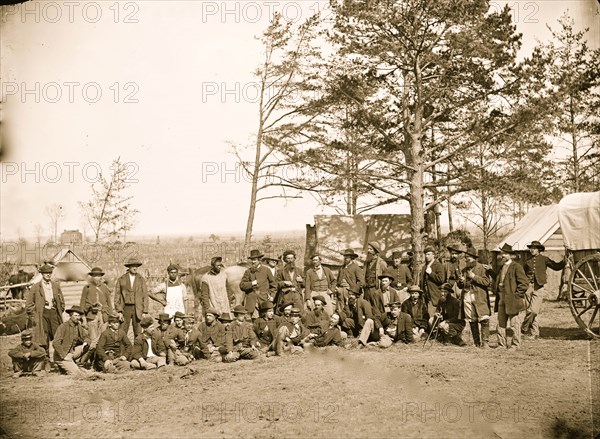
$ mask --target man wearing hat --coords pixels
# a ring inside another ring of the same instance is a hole
[[[211,258],[211,269],[201,279],[201,288],[200,295],[203,312],[205,316],[207,310],[211,308],[217,312],[217,316],[225,312],[230,313],[231,309],[231,305],[234,301],[234,297],[229,295],[227,288],[227,276],[223,269],[222,256],[216,256]]]
[[[303,324],[308,327],[311,325],[319,324],[317,325],[325,324],[326,326],[329,321],[330,315],[324,310],[324,306],[326,299],[321,295],[317,295],[312,298],[314,305],[314,309],[305,313],[302,319]]]
[[[334,313],[325,324],[321,324],[318,332],[312,332],[307,335],[301,343],[304,349],[308,348],[309,345],[317,347],[325,347],[331,345],[342,346],[342,340],[341,331],[339,327],[340,317],[338,314]]]
[[[251,323],[245,321],[245,317],[248,312],[242,305],[237,305],[233,311],[235,320],[231,323],[227,329],[227,335],[231,341],[232,345],[231,351],[227,353],[223,360],[225,362],[233,362],[239,359],[256,359],[260,354],[260,344],[254,331]]]
[[[531,339],[537,339],[539,336],[539,328],[537,316],[540,314],[544,295],[544,287],[547,282],[547,268],[557,271],[564,269],[567,260],[556,262],[541,253],[545,250],[545,246],[538,241],[533,241],[528,246],[531,256],[525,264],[524,268],[525,272],[528,277],[530,286],[527,295],[529,296],[528,305],[522,330],[525,334],[529,328],[531,331]]]
[[[390,306],[391,303],[400,302],[408,298],[408,294],[404,292],[402,293],[397,291],[390,286],[394,279],[394,271],[390,269],[386,269],[378,278],[381,287],[370,296],[370,303],[375,314],[379,314],[382,316],[391,311]]]
[[[207,308],[205,316],[205,320],[199,325],[200,339],[200,343],[202,351],[202,355],[205,359],[217,362],[221,362],[223,360],[223,356],[228,352],[226,348],[226,330],[224,325],[219,320],[220,314],[215,308]]]
[[[166,358],[167,364],[173,364],[175,352],[177,347],[174,340],[179,331],[184,330],[183,323],[183,318],[184,314],[180,312],[175,312],[180,314],[181,326],[177,327],[171,324],[171,318],[168,313],[160,313],[157,319],[158,326],[152,331],[152,338],[157,344],[159,338],[165,346],[167,355]]]
[[[429,314],[427,305],[425,303],[422,296],[422,291],[419,286],[413,285],[408,288],[408,293],[410,294],[410,298],[404,301],[401,306],[401,312],[410,316],[413,324],[413,336],[417,340],[425,334],[428,329]]]
[[[295,266],[296,258],[296,254],[294,250],[289,249],[284,251],[282,257],[285,265],[277,272],[275,279],[278,287],[282,287],[284,282],[291,282],[298,293],[302,296],[302,290],[304,287],[304,279],[300,270]]]
[[[138,273],[138,269],[142,264],[138,259],[133,257],[126,260],[125,265],[128,269],[126,273],[117,279],[115,287],[114,300],[116,311],[121,315],[122,321],[123,329],[127,334],[131,323],[133,326],[134,337],[137,337],[142,331],[140,324],[142,318],[148,314],[149,307],[148,292],[145,278]]]
[[[269,301],[265,301],[260,304],[259,311],[260,314],[259,318],[254,321],[253,328],[261,347],[260,350],[268,356],[275,355],[275,339],[278,333],[278,329],[284,322],[284,318],[274,314],[274,305]]]
[[[85,352],[89,346],[90,341],[87,330],[81,324],[81,320],[84,313],[82,309],[78,304],[65,311],[69,314],[69,320],[61,324],[58,328],[54,337],[53,343],[54,351],[54,360],[59,369],[69,375],[75,375],[81,373],[84,369],[79,368],[75,361],[79,359]]]
[[[80,301],[80,305],[84,312],[91,342],[90,345],[90,350],[95,349],[102,330],[106,329],[104,323],[107,322],[108,315],[113,312],[113,308],[110,291],[103,280],[104,271],[99,267],[95,267],[89,272],[90,280],[83,288]]]
[[[305,288],[305,306],[308,310],[313,309],[314,305],[312,301],[313,297],[319,295],[325,299],[324,309],[331,316],[335,310],[337,298],[334,293],[335,289],[336,281],[335,277],[329,268],[322,266],[320,255],[315,254],[311,257],[312,267],[306,271]]]
[[[462,347],[466,345],[461,336],[465,326],[465,322],[461,317],[461,303],[454,295],[454,288],[448,283],[444,283],[441,288],[442,294],[439,299],[435,315],[430,318],[430,326],[434,326],[436,318],[439,321],[438,326],[441,332],[439,334],[443,343],[450,342]]]
[[[185,365],[196,359],[202,358],[202,350],[201,335],[199,330],[195,326],[195,318],[189,314],[184,317],[184,331],[178,331],[174,338],[177,348],[175,352],[174,359],[174,364],[181,366]]]
[[[478,255],[475,248],[470,247],[464,253],[465,255],[466,265],[459,274],[457,284],[458,288],[462,289],[461,296],[461,314],[467,322],[469,322],[474,343],[476,347],[487,348],[489,339],[489,320],[491,316],[488,293],[488,288],[491,284],[491,280],[482,264],[477,261]],[[481,331],[478,329],[481,324]]]
[[[111,313],[107,318],[108,324],[108,328],[102,332],[99,338],[96,349],[96,357],[97,367],[104,372],[110,373],[126,371],[130,369],[130,360],[132,353],[132,345],[126,333],[121,329],[119,329],[120,323],[120,319],[118,313]]]
[[[341,319],[341,326],[348,332],[359,338],[359,347],[366,345],[375,329],[375,317],[370,303],[361,297],[361,292],[356,289],[350,291],[350,295],[348,300],[348,304],[343,310],[339,308],[339,312]]]
[[[278,271],[277,266],[279,262],[279,259],[268,256],[264,256],[262,260],[265,264],[271,271],[272,274],[275,279]]]
[[[153,319],[149,316],[144,316],[139,323],[143,331],[135,338],[132,350],[131,368],[140,370],[146,370],[155,369],[159,367],[166,366],[167,349],[160,337],[152,336],[151,327],[153,323]]]
[[[299,353],[304,352],[301,346],[301,342],[307,337],[310,332],[302,323],[300,316],[302,311],[298,308],[292,308],[290,312],[290,316],[288,320],[284,321],[278,330],[277,336],[275,340],[275,351],[277,356],[281,356],[284,352]]]
[[[43,347],[50,356],[50,341],[52,341],[57,330],[63,321],[62,316],[65,306],[64,298],[61,289],[60,284],[51,280],[53,270],[53,266],[45,264],[38,269],[42,277],[41,281],[34,284],[26,294],[26,303],[25,308],[29,319],[33,321],[33,342]]]
[[[424,249],[425,261],[425,265],[421,274],[421,288],[424,293],[424,297],[425,301],[428,305],[430,314],[434,313],[440,298],[442,295],[441,290],[441,286],[445,281],[445,271],[443,265],[435,258],[435,250],[432,246],[428,246]]]
[[[357,291],[361,291],[365,284],[364,272],[355,261],[359,256],[350,247],[341,253],[344,258],[343,265],[338,272],[337,283],[337,293],[338,307],[344,307],[348,302],[350,290]]]
[[[519,348],[521,344],[521,327],[525,313],[526,308],[525,301],[525,296],[529,286],[529,282],[524,270],[521,265],[514,261],[514,252],[511,246],[505,243],[500,250],[500,261],[503,265],[501,266],[500,271],[496,278],[495,288],[496,296],[495,307],[494,311],[498,312],[498,325],[497,329],[498,337],[498,347],[507,348]],[[512,328],[513,336],[511,344],[507,344],[506,333],[507,324]]]
[[[286,303],[292,303],[294,307],[299,309],[303,309],[303,302],[302,295],[296,289],[291,281],[283,281],[281,284],[280,291],[274,304],[274,306],[279,308],[282,305]]]
[[[267,300],[273,301],[277,290],[275,279],[267,266],[261,265],[261,259],[265,256],[257,249],[252,249],[248,258],[251,263],[251,267],[246,270],[240,282],[240,289],[246,293],[245,302],[246,309],[251,316],[258,316],[257,309],[257,304]]]
[[[178,311],[185,313],[185,300],[187,297],[187,291],[186,287],[181,281],[179,277],[179,267],[174,264],[170,264],[167,268],[167,276],[165,281],[156,286],[149,295],[150,298],[161,303],[164,307],[164,312],[171,316]],[[164,300],[162,297],[156,296],[158,294],[164,294]]]
[[[394,280],[390,286],[398,291],[402,290],[407,291],[408,286],[412,285],[413,281],[412,274],[404,258],[402,258],[402,251],[394,251],[392,254],[392,259],[393,265],[392,269]]]
[[[413,333],[413,325],[412,318],[408,314],[401,312],[401,303],[395,302],[389,305],[391,310],[389,313],[385,313],[376,319],[375,324],[376,330],[372,336],[373,341],[368,344],[384,348],[388,348],[395,342],[400,342],[407,344],[414,342]]]
[[[454,286],[457,283],[461,276],[461,272],[463,269],[465,264],[460,255],[466,252],[466,247],[461,243],[452,243],[446,247],[449,253],[449,258],[443,263],[446,274],[446,281]],[[455,287],[455,295],[460,298],[460,291]]]
[[[380,282],[379,278],[387,268],[387,263],[380,256],[380,247],[378,243],[374,241],[368,243],[366,260],[364,267],[365,285],[364,294],[364,298],[372,304],[378,300],[375,296],[377,296],[380,288]]]
[[[30,374],[33,376],[38,375],[42,375],[46,372],[43,370],[46,353],[45,349],[38,344],[32,342],[33,334],[31,330],[26,330],[21,333],[21,344],[18,346],[8,351],[8,355],[12,358],[13,372],[13,378]]]

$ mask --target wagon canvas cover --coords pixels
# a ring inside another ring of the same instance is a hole
[[[577,193],[566,196],[559,202],[559,219],[566,248],[573,250],[583,250],[600,249],[600,191],[589,193]]]

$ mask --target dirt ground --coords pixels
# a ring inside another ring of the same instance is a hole
[[[546,301],[541,319],[541,340],[526,342],[521,350],[479,350],[473,347],[468,330],[462,336],[470,345],[464,348],[435,344],[423,350],[422,345],[396,346],[384,351],[379,349],[353,350],[330,348],[300,355],[224,364],[197,361],[189,367],[170,366],[153,371],[108,375],[96,374],[86,378],[71,378],[53,373],[44,378],[12,378],[7,350],[19,342],[17,336],[3,337],[0,344],[1,436],[9,438],[118,438],[185,438],[240,437],[263,438],[297,437],[322,438],[404,437],[519,438],[591,438],[600,433],[600,341],[589,341],[577,327],[566,304]]]

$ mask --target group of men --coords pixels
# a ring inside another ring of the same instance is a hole
[[[448,246],[451,257],[445,264],[439,261],[432,246],[424,249],[425,264],[415,281],[412,274],[410,252],[393,252],[390,267],[382,256],[378,242],[369,242],[364,265],[357,264],[358,254],[351,249],[342,251],[344,262],[337,275],[322,264],[321,255],[311,256],[311,267],[305,272],[296,267],[296,253],[291,249],[283,253],[284,266],[277,269],[277,259],[265,257],[259,250],[252,250],[248,257],[250,264],[238,285],[245,294],[244,304],[236,304],[228,291],[221,257],[212,257],[210,270],[202,278],[197,300],[204,304],[201,318],[186,313],[185,298],[187,293],[175,265],[167,267],[167,280],[149,293],[145,278],[136,272],[143,263],[133,258],[126,261],[127,272],[118,279],[112,294],[103,280],[104,271],[97,266],[89,272],[91,280],[83,289],[80,304],[66,310],[60,284],[51,280],[53,267],[46,264],[39,269],[43,279],[27,290],[26,309],[33,323],[33,329],[22,332],[22,344],[8,353],[13,359],[15,377],[25,374],[43,374],[52,346],[54,365],[67,374],[86,373],[86,367],[109,372],[137,369],[155,369],[169,364],[184,365],[198,359],[229,362],[245,359],[302,352],[307,348],[334,345],[387,348],[394,343],[411,343],[429,336],[464,347],[462,332],[468,321],[475,346],[486,348],[489,342],[489,321],[492,314],[489,298],[490,288],[496,295],[494,311],[498,312],[498,347],[520,347],[522,329],[529,328],[534,339],[539,335],[538,319],[547,267],[558,270],[564,267],[564,261],[556,262],[540,254],[544,246],[535,240],[529,246],[532,257],[524,267],[515,262],[515,253],[508,244],[501,248],[499,269],[496,273],[487,265],[481,265],[475,248],[461,249]],[[155,320],[149,315],[149,298],[159,301],[165,308]],[[507,326],[513,329],[511,344],[507,340]],[[131,326],[134,337],[133,344],[127,335]],[[63,310],[70,316],[66,322],[62,321]],[[156,293],[164,293],[164,300]]]

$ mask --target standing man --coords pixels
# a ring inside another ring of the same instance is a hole
[[[485,268],[477,260],[478,255],[475,248],[469,248],[464,252],[466,261],[466,265],[459,274],[457,284],[458,288],[462,289],[461,298],[462,305],[461,309],[461,313],[465,320],[469,322],[474,343],[476,347],[487,348],[489,339],[489,321],[491,313],[487,291],[491,283],[490,279]],[[480,333],[479,324],[482,328]]]
[[[240,289],[246,293],[245,302],[246,309],[251,316],[258,316],[257,305],[267,300],[273,301],[276,293],[276,284],[275,279],[272,275],[271,271],[267,266],[261,265],[261,259],[265,256],[257,249],[252,249],[248,258],[250,260],[251,266],[244,274],[240,282]]]
[[[445,280],[445,271],[443,265],[435,258],[435,251],[433,247],[429,246],[424,249],[425,263],[421,276],[421,287],[424,293],[425,300],[428,305],[430,314],[434,313],[437,306],[442,295],[441,286]]]
[[[298,293],[302,296],[302,291],[304,287],[304,279],[300,270],[295,266],[296,254],[294,250],[285,250],[283,254],[284,267],[277,271],[275,279],[278,287],[281,288],[286,280],[287,281],[292,283]]]
[[[446,275],[447,282],[453,286],[457,283],[461,276],[461,272],[464,267],[464,265],[460,259],[460,254],[464,252],[464,248],[460,245],[455,244],[447,246],[447,249],[450,255],[448,260],[444,264]],[[459,298],[460,296],[459,292],[455,287],[455,293]]]
[[[65,306],[64,298],[61,289],[60,284],[51,280],[53,269],[51,265],[45,264],[38,270],[42,276],[41,281],[33,285],[26,295],[26,311],[29,319],[33,321],[33,342],[43,347],[50,356],[49,347],[52,340],[59,327],[63,322],[62,316]]]
[[[527,246],[532,257],[527,261],[524,268],[529,280],[528,300],[525,320],[521,332],[526,333],[530,328],[531,332],[531,339],[536,340],[539,336],[539,327],[537,317],[540,313],[544,295],[544,287],[547,282],[547,268],[557,271],[564,269],[565,265],[565,259],[557,263],[546,256],[541,254],[546,248],[538,241],[533,241]]]
[[[227,276],[223,270],[222,256],[216,256],[211,258],[211,270],[201,278],[201,304],[205,318],[208,309],[216,310],[218,315],[231,312],[231,304],[234,300],[233,296],[229,296],[226,285]]]
[[[53,341],[54,353],[54,360],[59,369],[69,375],[76,375],[80,373],[84,370],[79,368],[75,361],[79,359],[84,353],[86,348],[89,344],[88,334],[81,324],[81,319],[83,315],[83,310],[80,306],[76,305],[65,311],[70,315],[69,320],[61,324],[57,330]]]
[[[498,313],[498,347],[509,348],[512,346],[507,344],[506,337],[506,333],[507,323],[511,326],[513,332],[512,347],[516,349],[520,347],[521,343],[521,327],[525,313],[526,308],[525,301],[525,296],[528,289],[528,279],[521,265],[514,261],[514,252],[511,246],[505,243],[501,249],[500,257],[503,264],[497,277],[495,288],[496,294],[495,309]]]
[[[127,335],[131,322],[133,325],[134,338],[141,334],[142,328],[140,325],[142,318],[147,316],[149,305],[147,285],[145,280],[137,271],[142,264],[137,258],[129,258],[124,265],[129,270],[116,281],[114,298],[116,311],[121,315],[123,330]]]
[[[338,273],[337,282],[337,305],[338,309],[342,309],[347,305],[349,296],[349,291],[361,291],[365,284],[365,279],[363,271],[354,260],[359,256],[350,247],[341,253],[344,258],[343,265]]]
[[[394,276],[394,280],[390,286],[398,291],[403,290],[407,292],[408,286],[412,285],[413,281],[412,274],[409,267],[407,263],[407,259],[402,258],[402,251],[394,251],[392,254],[393,265],[392,269]]]
[[[316,296],[322,296],[325,300],[324,310],[331,316],[335,310],[337,299],[334,293],[336,280],[333,274],[329,268],[322,266],[320,255],[315,254],[311,257],[312,267],[307,270],[305,284],[305,304],[307,309],[313,309],[313,303],[312,299]]]
[[[276,277],[278,270],[277,271],[277,266],[279,261],[277,258],[273,258],[268,256],[264,256],[262,260],[271,271],[272,274],[274,278]]]
[[[387,263],[379,256],[380,252],[380,248],[378,243],[374,241],[368,243],[367,250],[367,255],[364,267],[365,286],[364,293],[364,299],[373,305],[376,300],[375,297],[378,293],[380,285],[379,278],[387,268]]]
[[[179,269],[177,265],[171,264],[167,267],[167,276],[166,280],[155,287],[149,297],[162,303],[164,307],[164,312],[172,316],[178,311],[184,313],[185,313],[185,300],[187,296],[187,290],[185,285],[181,281],[179,277]],[[157,299],[154,295],[160,293],[165,294],[165,300]]]
[[[108,321],[108,317],[113,311],[113,306],[110,291],[101,277],[106,273],[99,267],[95,267],[88,273],[92,280],[83,287],[80,303],[80,306],[84,312],[91,342],[90,345],[90,350],[96,349],[95,348],[101,333],[104,328],[104,323]]]

